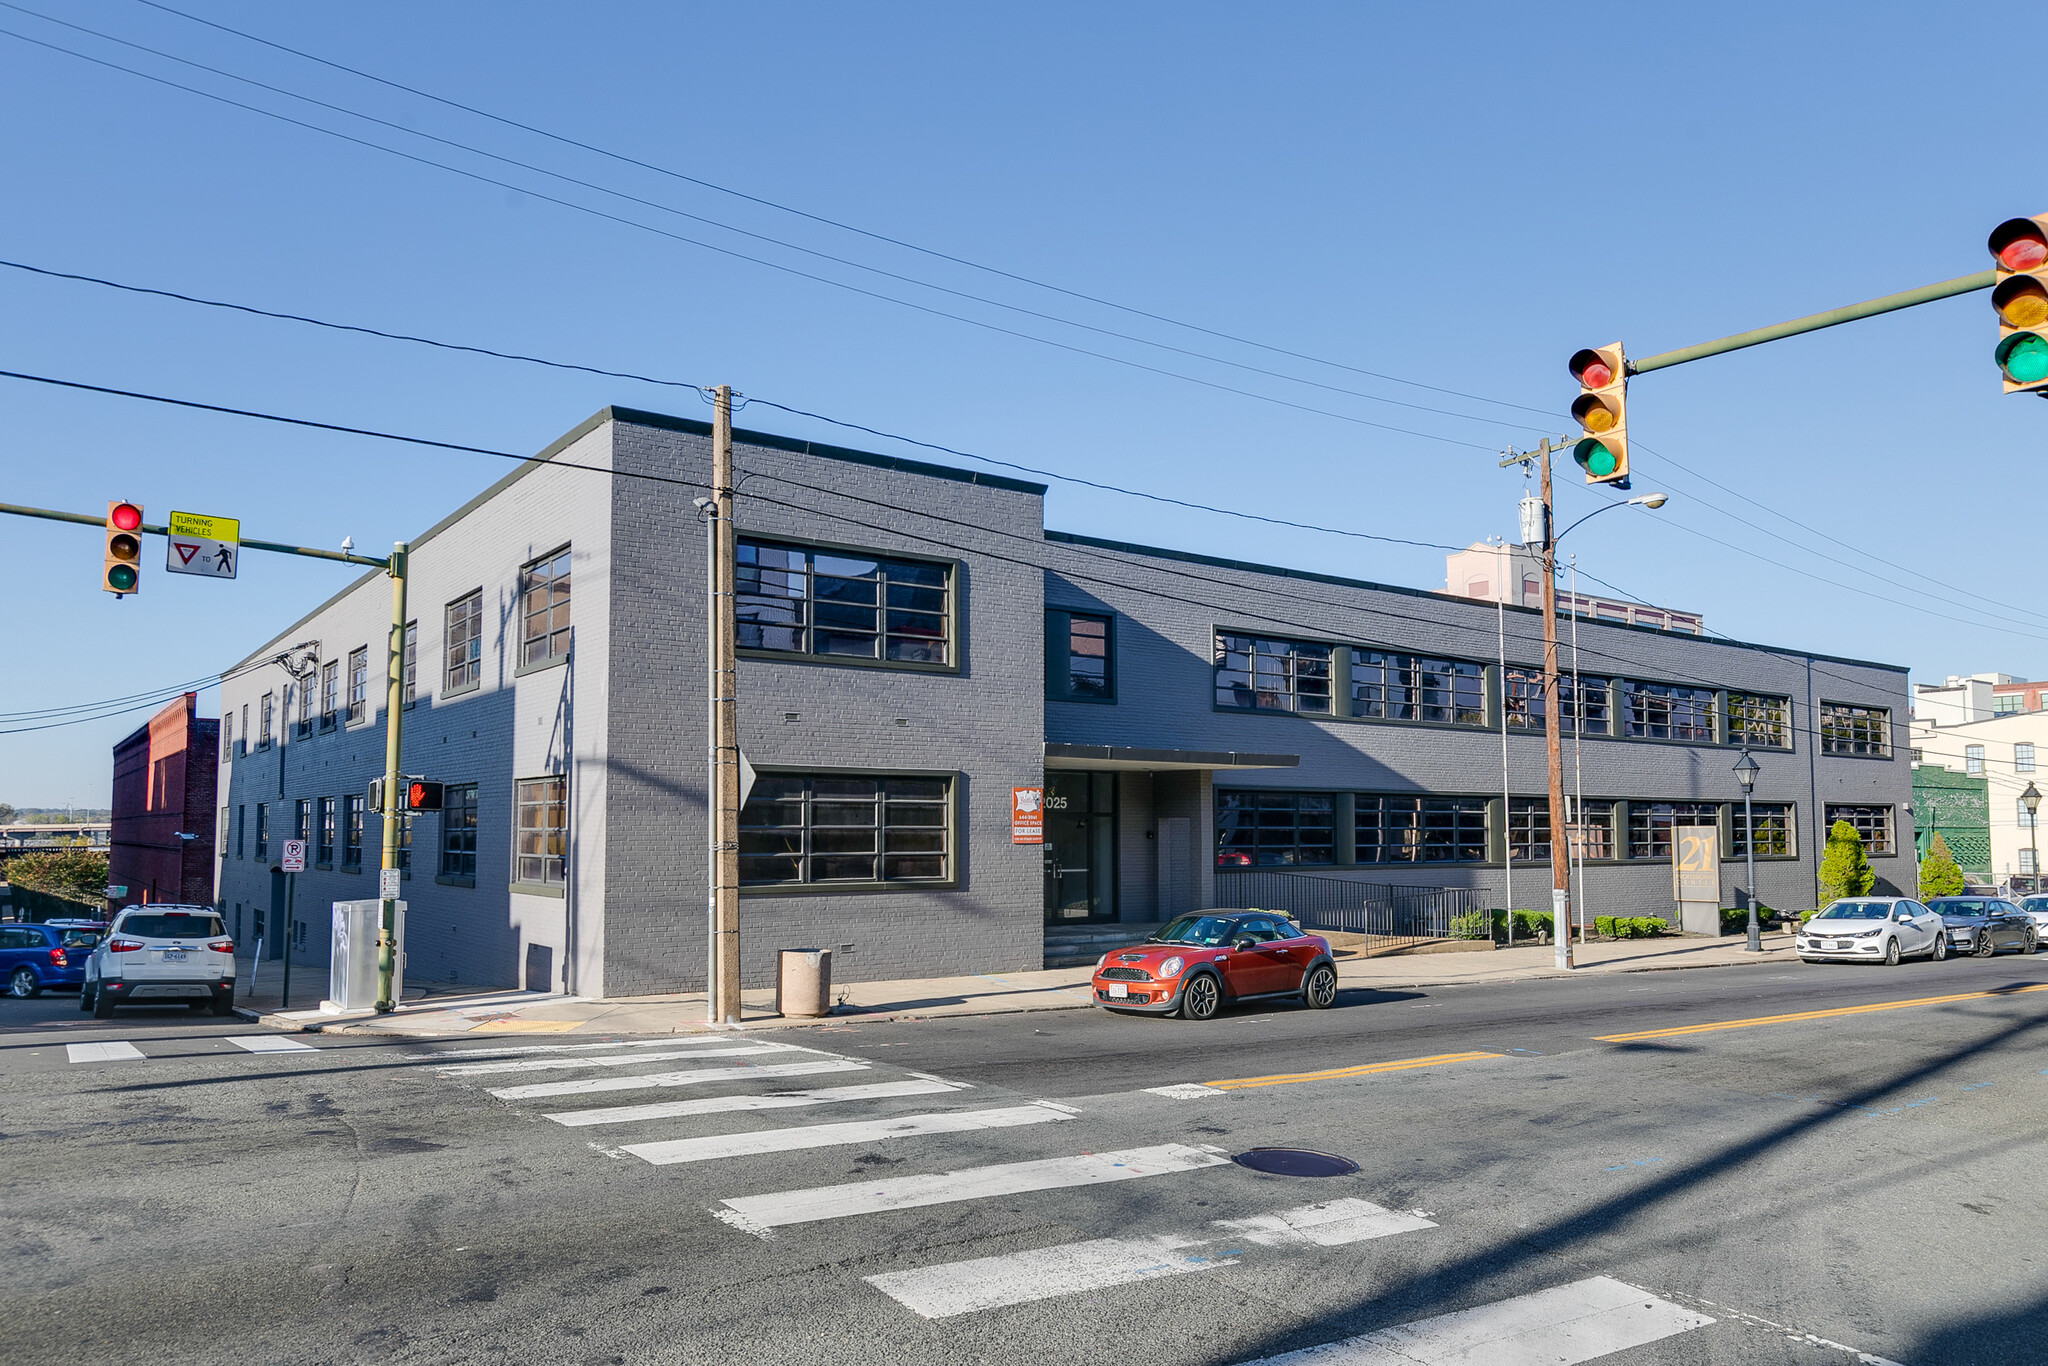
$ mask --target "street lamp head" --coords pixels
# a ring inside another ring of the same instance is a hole
[[[1668,494],[1661,492],[1654,492],[1629,499],[1628,502],[1633,505],[1640,505],[1650,509],[1661,508],[1668,500]]]
[[[1760,767],[1748,751],[1744,748],[1733,769],[1746,794],[1752,790],[1757,776],[1760,771]]]
[[[2042,794],[2030,780],[2020,798],[2031,815],[2037,811],[2042,799]]]

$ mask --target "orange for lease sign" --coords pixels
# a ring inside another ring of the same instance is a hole
[[[1012,787],[1012,836],[1014,844],[1043,844],[1043,789],[1038,787]]]

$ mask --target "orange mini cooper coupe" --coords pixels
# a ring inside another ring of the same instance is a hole
[[[1107,1010],[1164,1015],[1176,1013],[1192,1021],[1212,1018],[1227,1001],[1294,997],[1312,1009],[1330,1008],[1336,997],[1337,977],[1327,941],[1305,932],[1278,913],[1250,911],[1183,915],[1140,944],[1104,954],[1091,980],[1095,1004]]]

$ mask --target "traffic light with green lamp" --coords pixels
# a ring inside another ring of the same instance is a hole
[[[1622,489],[1630,487],[1625,413],[1627,370],[1622,343],[1580,350],[1570,359],[1569,370],[1582,389],[1570,412],[1586,433],[1573,447],[1574,458],[1585,472],[1588,484],[1609,484]]]
[[[123,501],[110,501],[106,513],[102,589],[120,596],[136,593],[139,585],[140,542],[143,514],[141,506]]]
[[[2008,220],[1994,229],[1987,244],[1996,264],[1992,302],[1999,319],[2000,337],[1995,354],[2006,392],[2037,392],[2048,398],[2048,214]]]

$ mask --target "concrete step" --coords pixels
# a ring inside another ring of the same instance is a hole
[[[1044,939],[1044,967],[1051,968],[1090,966],[1108,950],[1139,942],[1158,928],[1159,924],[1098,923],[1071,925],[1050,925],[1046,927]]]

